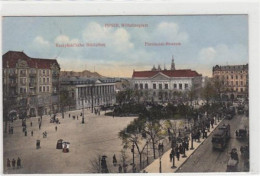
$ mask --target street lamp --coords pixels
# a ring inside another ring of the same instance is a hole
[[[158,149],[159,155],[159,173],[162,173],[162,166],[161,161],[162,153],[161,149]]]
[[[172,136],[172,158],[173,156],[172,160],[173,162],[171,167],[172,169],[176,168],[175,163],[175,152],[176,142],[176,138]]]
[[[131,151],[133,155],[133,159],[132,170],[134,174],[134,169],[135,171],[134,167],[135,163],[134,158],[134,149],[135,145],[134,142],[133,142]]]

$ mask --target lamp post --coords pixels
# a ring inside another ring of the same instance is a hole
[[[172,158],[173,156],[172,161],[173,161],[172,164],[171,168],[173,169],[176,168],[175,163],[175,152],[176,142],[176,138],[175,137],[173,138],[172,136]]]
[[[147,148],[147,165],[149,164],[148,157],[149,159],[148,155],[149,157],[148,152],[148,141],[146,142]]]
[[[162,166],[161,159],[162,151],[159,149],[158,148],[159,152],[159,173],[162,173]]]
[[[132,168],[133,174],[134,172],[134,167],[135,163],[134,158],[134,146],[135,148],[134,142],[133,142],[131,151],[133,155],[133,159]]]

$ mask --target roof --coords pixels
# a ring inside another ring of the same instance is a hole
[[[95,81],[100,81],[100,83],[115,83],[115,79],[113,78],[96,78],[80,77],[61,77],[61,84],[68,84],[72,85],[73,83],[73,85],[86,84],[93,84],[97,82]]]
[[[132,76],[133,78],[136,77],[152,77],[159,73],[161,73],[169,77],[194,77],[201,76],[201,74],[199,74],[195,71],[188,69],[184,69],[182,70],[169,70],[153,71],[134,71]]]
[[[248,64],[244,65],[229,65],[221,66],[217,65],[213,67],[213,71],[237,71],[244,70],[248,70]]]
[[[29,67],[32,68],[46,69],[50,68],[52,64],[56,64],[60,69],[60,67],[56,59],[48,59],[36,58],[32,58],[28,56],[23,52],[17,51],[8,51],[8,52],[4,54],[2,60],[3,58],[3,68],[7,68],[7,66],[10,68],[15,68],[18,61],[18,60],[22,60],[26,61]]]

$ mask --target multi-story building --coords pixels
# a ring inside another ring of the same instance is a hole
[[[174,92],[184,92],[191,89],[192,87],[196,90],[200,89],[202,84],[202,75],[197,73],[198,72],[188,69],[176,70],[175,67],[174,60],[172,59],[171,69],[169,70],[163,69],[165,70],[161,70],[159,66],[157,70],[154,66],[151,71],[133,71],[132,80],[132,86],[134,89],[141,90],[147,94],[147,98],[146,99],[154,101],[159,101],[170,100],[173,96]]]
[[[3,55],[3,93],[4,99],[12,99],[13,103],[13,109],[16,110],[20,117],[33,116],[42,115],[52,113],[58,111],[59,99],[59,79],[60,67],[56,59],[46,59],[32,58],[28,56],[23,52],[13,51],[9,51]]]
[[[217,65],[213,67],[213,78],[218,80],[222,83],[223,87],[222,86],[221,93],[222,97],[227,96],[232,99],[242,97],[248,97],[248,64],[244,65],[233,65],[221,66]]]
[[[62,77],[61,80],[61,89],[63,90],[67,90],[70,97],[72,98],[73,102],[71,106],[77,108],[75,109],[89,108],[98,107],[103,105],[106,106],[114,104],[116,102],[115,87],[116,82],[115,79],[111,78],[96,78],[76,77]]]

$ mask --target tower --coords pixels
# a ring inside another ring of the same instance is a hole
[[[174,57],[172,55],[172,57],[171,70],[175,70],[175,68]]]

